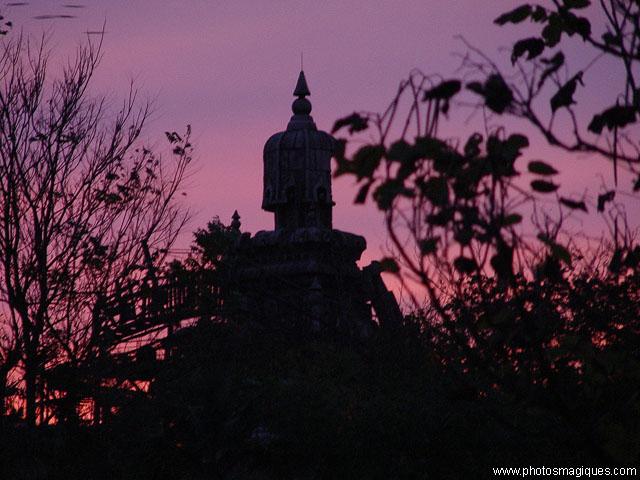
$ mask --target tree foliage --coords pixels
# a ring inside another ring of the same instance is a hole
[[[577,200],[561,195],[562,187],[556,176],[563,170],[562,162],[543,159],[521,160],[530,155],[529,134],[509,131],[514,124],[529,132],[536,130],[556,152],[586,152],[612,162],[614,183],[620,167],[636,174],[639,146],[633,132],[640,107],[636,79],[640,35],[636,25],[640,14],[637,2],[612,0],[595,4],[596,18],[604,21],[604,34],[599,37],[585,9],[593,2],[564,0],[542,5],[525,4],[499,16],[494,23],[505,26],[531,21],[541,34],[514,41],[508,69],[465,41],[468,53],[462,57],[463,79],[424,74],[416,70],[402,83],[387,110],[380,114],[357,112],[337,121],[335,130],[349,126],[352,136],[364,128],[373,139],[352,150],[350,141],[339,139],[336,176],[351,175],[361,184],[356,203],[372,200],[385,215],[386,225],[403,279],[417,290],[416,305],[424,292],[429,306],[414,315],[446,370],[479,397],[493,396],[508,405],[499,417],[516,428],[523,411],[537,410],[541,418],[561,418],[585,443],[575,446],[606,462],[637,462],[637,428],[640,410],[637,387],[631,387],[640,373],[637,284],[638,266],[633,229],[616,211],[614,189],[599,194],[595,213],[613,219],[612,237],[595,253],[563,230],[564,211],[583,216],[588,213],[585,197]],[[578,113],[590,76],[602,55],[620,64],[620,86],[611,106],[586,118]],[[483,112],[485,128],[464,138],[443,138],[439,132],[453,109],[460,110],[466,105]],[[572,36],[593,50],[595,61],[572,72],[568,44]],[[540,204],[555,202],[560,215],[553,219]],[[528,185],[517,177],[527,175]],[[531,222],[522,220],[532,211]]]
[[[66,396],[54,377],[47,373],[63,362],[76,369],[89,368],[111,347],[109,340],[110,322],[102,310],[106,301],[130,283],[143,281],[160,263],[186,218],[174,200],[190,159],[190,140],[173,133],[170,139],[174,145],[174,160],[171,164],[140,144],[140,134],[149,114],[148,106],[138,107],[134,89],[118,111],[109,107],[104,98],[90,96],[88,89],[100,56],[99,47],[89,45],[79,48],[75,59],[64,69],[61,78],[50,80],[45,45],[36,45],[20,36],[3,41],[0,63],[0,256],[2,319],[0,348],[2,369],[3,401],[10,394],[24,402],[27,423],[47,422],[51,415],[73,418],[78,386],[68,386]],[[65,383],[77,381],[67,377]]]

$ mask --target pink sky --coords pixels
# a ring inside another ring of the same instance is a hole
[[[146,132],[149,142],[162,146],[164,130],[184,131],[186,124],[192,124],[195,148],[194,175],[188,180],[186,203],[195,216],[179,246],[187,247],[191,232],[216,215],[227,224],[235,208],[240,212],[243,231],[254,232],[274,226],[271,214],[260,210],[262,187],[262,147],[270,135],[285,128],[291,114],[292,93],[300,66],[300,53],[304,52],[304,68],[311,92],[312,114],[319,129],[330,130],[335,120],[356,110],[378,111],[384,109],[393,96],[401,79],[413,68],[452,76],[460,61],[451,53],[464,51],[464,45],[453,37],[458,33],[493,57],[508,59],[508,54],[498,50],[526,34],[527,28],[498,28],[491,23],[499,14],[520,4],[512,0],[390,1],[203,1],[88,0],[76,3],[84,8],[70,8],[48,1],[32,2],[25,6],[4,7],[4,14],[16,27],[38,37],[44,30],[52,36],[51,44],[60,58],[73,53],[74,46],[86,40],[85,30],[100,30],[106,21],[103,59],[93,86],[95,93],[105,93],[115,101],[124,97],[132,79],[144,98],[153,99],[155,112]],[[372,206],[355,206],[351,203],[357,191],[351,178],[334,180],[334,227],[366,236],[369,248],[364,258],[368,260],[378,257],[385,238],[381,214]],[[606,182],[613,184],[611,169],[603,162],[589,163],[583,158],[566,159],[563,195],[587,187],[595,200],[601,184],[593,168],[600,166]],[[602,97],[582,99],[605,108],[615,101],[607,91],[612,84],[609,77],[594,73],[588,79],[602,87]],[[77,18],[36,20],[35,15],[73,14]],[[562,155],[545,148],[530,153],[530,158]],[[580,44],[569,46],[579,53]],[[629,207],[638,210],[634,201]]]

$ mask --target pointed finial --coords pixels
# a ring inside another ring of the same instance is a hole
[[[292,103],[292,110],[295,115],[308,115],[311,111],[312,108],[309,100],[304,97],[310,95],[310,93],[306,80],[305,76],[303,71],[301,69],[295,89],[293,95],[299,97]]]
[[[235,232],[239,232],[241,224],[240,219],[240,217],[237,211],[238,210],[235,210],[233,215],[232,216],[232,221],[230,226],[232,231]]]
[[[294,96],[302,97],[311,95],[305,78],[304,71],[301,70],[298,79],[294,92]]]

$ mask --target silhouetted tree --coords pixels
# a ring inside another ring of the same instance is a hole
[[[594,209],[613,218],[613,238],[599,252],[591,252],[563,232],[563,213],[587,214],[589,201],[560,196],[560,185],[552,180],[563,164],[539,160],[527,161],[530,189],[515,181],[529,138],[521,133],[511,133],[502,123],[536,129],[547,144],[563,152],[587,152],[612,162],[614,183],[621,167],[637,173],[639,145],[636,138],[640,99],[636,82],[638,56],[640,5],[632,0],[598,1],[596,18],[605,22],[597,34],[581,11],[592,4],[588,0],[554,0],[546,6],[525,4],[496,18],[497,25],[530,21],[540,26],[540,35],[516,41],[509,55],[513,70],[506,71],[469,43],[461,65],[465,80],[412,72],[383,114],[355,113],[336,121],[334,132],[348,127],[350,134],[373,129],[377,138],[352,152],[345,139],[338,142],[336,175],[352,175],[362,184],[355,202],[364,203],[370,196],[384,213],[395,256],[381,262],[388,271],[399,272],[396,259],[404,266],[403,277],[423,287],[429,307],[415,315],[445,369],[456,376],[471,397],[491,396],[510,405],[498,415],[513,426],[526,409],[539,408],[547,418],[560,418],[584,440],[576,448],[594,453],[599,459],[619,462],[638,461],[638,454],[630,446],[636,443],[640,408],[638,387],[629,387],[640,372],[638,344],[640,308],[637,297],[639,257],[632,226],[622,227],[613,203],[615,189],[600,193]],[[597,68],[601,56],[621,65],[620,87],[610,102],[587,119],[577,111],[581,89],[588,90],[588,75]],[[465,140],[443,138],[440,132],[451,111],[462,109],[461,102],[483,112],[483,133],[473,133]],[[595,52],[590,63],[575,71],[568,70],[572,59],[561,51],[570,37],[578,38]],[[539,199],[555,196],[560,214],[556,219],[538,210]],[[533,210],[532,224],[523,226],[523,215]],[[629,186],[640,190],[640,180]]]
[[[79,48],[59,79],[49,80],[45,44],[35,45],[19,36],[3,41],[0,56],[0,253],[2,320],[2,363],[11,378],[19,377],[27,422],[34,425],[39,410],[45,420],[44,409],[48,400],[69,404],[66,409],[68,415],[74,416],[82,367],[87,368],[109,341],[110,325],[100,307],[123,285],[143,279],[164,257],[185,219],[175,200],[190,159],[190,142],[174,132],[166,134],[173,145],[174,160],[170,164],[139,144],[140,135],[149,113],[148,106],[138,107],[134,89],[117,112],[109,107],[104,98],[90,96],[88,88],[98,64],[100,48],[91,44]],[[65,396],[57,386],[48,386],[46,372],[62,362],[70,366],[62,381],[68,388]],[[61,406],[59,415],[66,416]]]
[[[192,269],[208,269],[212,270],[221,266],[224,255],[228,253],[229,249],[237,237],[231,227],[223,224],[218,217],[214,217],[207,225],[206,229],[200,228],[194,232],[194,239],[190,254],[186,264]]]

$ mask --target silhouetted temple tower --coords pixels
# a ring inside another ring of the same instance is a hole
[[[362,236],[333,229],[332,222],[331,162],[335,141],[331,135],[318,130],[311,116],[310,92],[304,74],[301,70],[294,92],[293,113],[285,131],[270,136],[264,147],[264,183],[262,209],[274,213],[275,223],[274,230],[257,232],[253,237],[247,233],[241,234],[229,258],[232,274],[243,304],[248,312],[266,321],[295,325],[304,329],[328,331],[359,336],[368,334],[376,325],[372,318],[372,306],[381,323],[393,324],[402,320],[395,298],[382,283],[376,261],[361,271],[356,264],[367,245]]]
[[[335,204],[331,197],[331,176],[330,165],[334,144],[333,136],[318,130],[310,114],[312,108],[310,101],[306,98],[310,93],[303,71],[301,71],[293,95],[298,97],[292,104],[293,115],[287,126],[286,131],[274,134],[266,143],[264,149],[264,190],[262,208],[275,214],[275,230],[303,228],[305,227],[332,228],[332,208]]]

